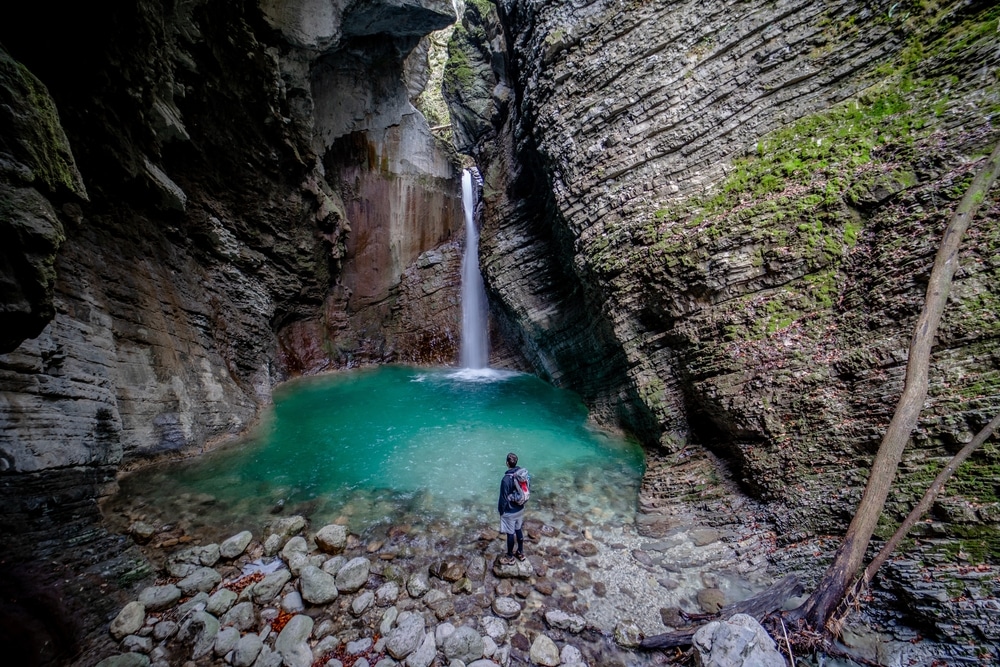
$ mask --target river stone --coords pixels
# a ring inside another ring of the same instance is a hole
[[[398,607],[392,606],[385,610],[381,618],[379,629],[380,636],[386,637],[394,626],[399,613]]]
[[[226,588],[221,588],[210,596],[207,602],[205,611],[217,617],[223,616],[232,606],[238,597],[236,593]]]
[[[240,631],[233,627],[229,626],[221,629],[216,636],[214,647],[214,653],[218,656],[223,656],[233,650],[240,638]]]
[[[484,660],[478,660],[474,662],[467,665],[467,667],[496,667],[497,663],[492,660],[482,659]]]
[[[459,660],[468,663],[483,657],[484,651],[483,638],[473,628],[466,626],[461,626],[445,637],[442,643],[442,650],[446,657]]]
[[[706,613],[713,614],[719,611],[725,604],[725,598],[724,594],[720,589],[714,588],[700,589],[697,594],[697,600],[702,610]]]
[[[532,663],[546,667],[557,667],[561,661],[559,651],[553,640],[544,634],[539,634],[531,645],[529,656]]]
[[[500,617],[504,619],[511,619],[515,618],[520,614],[522,609],[520,604],[512,598],[508,597],[498,597],[493,600],[491,607],[493,611]]]
[[[482,616],[480,622],[486,635],[493,639],[497,644],[501,644],[506,640],[508,629],[506,621],[494,616]]]
[[[232,660],[234,667],[248,667],[253,664],[261,650],[263,643],[259,636],[254,633],[248,633],[239,639],[234,648]]]
[[[752,665],[756,667],[782,667],[786,664],[783,656],[777,649],[772,639],[756,620],[745,614],[737,614],[724,621],[714,621],[699,628],[693,636],[692,645],[698,653],[699,663],[708,667],[740,667],[744,665]]]
[[[347,530],[345,526],[333,524],[329,524],[320,529],[315,535],[314,539],[318,547],[324,552],[335,554],[344,550],[347,540]]]
[[[144,637],[134,634],[126,636],[122,641],[121,645],[124,650],[131,652],[149,654],[153,647],[152,639],[148,637]]]
[[[386,639],[386,651],[397,660],[402,660],[419,647],[424,640],[425,628],[423,616],[414,612],[403,612],[398,617],[396,626],[389,634]]]
[[[312,663],[312,652],[307,642],[312,631],[314,622],[309,616],[300,614],[292,617],[286,624],[275,641],[275,650],[281,657],[285,667],[309,667]]]
[[[270,557],[278,553],[282,546],[283,539],[280,535],[272,534],[265,539],[263,546],[263,551],[264,555]]]
[[[176,585],[184,595],[190,595],[196,592],[207,592],[212,590],[222,581],[222,577],[217,571],[210,567],[200,567],[182,580],[178,581]]]
[[[283,663],[286,667],[290,667],[289,663],[283,661],[281,654],[274,650],[269,646],[264,643],[256,660],[253,663],[252,667],[282,667]]]
[[[400,589],[399,584],[394,581],[388,581],[379,587],[375,592],[375,601],[378,606],[385,607],[392,605],[396,602],[400,594]]]
[[[406,586],[407,593],[411,598],[418,599],[427,593],[430,588],[428,575],[422,572],[412,574],[407,581]]]
[[[369,576],[371,563],[365,557],[356,557],[349,561],[337,572],[336,579],[336,587],[340,590],[346,592],[355,592],[365,585]]]
[[[560,662],[565,665],[585,663],[584,659],[580,650],[572,645],[566,644],[560,652]]]
[[[153,637],[156,642],[163,642],[176,634],[180,626],[175,622],[171,620],[162,620],[153,626]]]
[[[504,564],[500,562],[500,555],[495,560],[493,566],[493,572],[495,576],[502,579],[507,578],[517,578],[526,579],[536,575],[534,568],[529,560],[519,561],[515,559],[513,563],[509,564]]]
[[[248,601],[238,603],[233,607],[222,617],[221,622],[223,626],[232,626],[241,631],[247,631],[254,625],[255,617],[255,612],[253,604]]]
[[[177,636],[178,641],[192,646],[192,659],[197,660],[210,654],[214,647],[215,641],[220,628],[220,622],[214,616],[203,611],[192,614],[183,622]]]
[[[297,534],[306,526],[306,519],[299,515],[292,515],[294,516],[284,517],[277,520],[271,529],[272,533],[278,535],[283,541]]]
[[[614,638],[617,644],[625,648],[634,648],[638,647],[642,639],[642,633],[636,622],[629,620],[618,621],[614,631]]]
[[[199,592],[180,604],[175,609],[176,617],[181,619],[189,613],[196,611],[205,611],[209,597],[208,593],[204,592]]]
[[[550,627],[575,633],[581,632],[585,626],[585,621],[581,616],[569,614],[561,610],[555,610],[545,613],[545,621]]]
[[[136,633],[143,626],[145,619],[145,607],[143,603],[138,601],[132,601],[127,604],[119,613],[111,623],[109,629],[112,636],[119,641],[128,635]]]
[[[265,603],[271,601],[291,578],[291,573],[287,570],[281,569],[266,576],[252,587],[252,597],[255,602],[260,603]]]
[[[302,596],[308,603],[319,605],[328,603],[336,598],[339,594],[337,579],[314,565],[307,565],[300,573],[300,587]]]
[[[283,596],[280,605],[281,609],[289,614],[303,613],[305,608],[301,594],[297,591],[292,590]]]
[[[347,560],[344,556],[340,555],[324,560],[320,567],[324,571],[335,576],[340,569],[346,564]]]
[[[95,667],[149,667],[150,663],[150,658],[143,654],[130,652],[122,654],[111,656],[100,661]]]
[[[288,540],[281,551],[282,558],[287,562],[292,554],[298,553],[301,554],[308,554],[308,546],[304,537],[300,536],[295,536]]]
[[[579,555],[585,557],[589,557],[597,555],[598,551],[598,548],[596,544],[590,541],[584,540],[576,542],[572,545],[573,550]]]
[[[443,646],[443,643],[446,638],[455,632],[456,628],[452,623],[446,622],[438,625],[434,630],[434,634],[436,643],[439,648]]]
[[[356,616],[360,616],[371,607],[376,596],[370,591],[364,591],[353,600],[351,607],[351,612]]]
[[[248,546],[252,539],[252,533],[249,531],[243,531],[225,540],[220,546],[220,556],[227,559],[234,559],[242,555]]]
[[[444,560],[433,563],[429,568],[429,574],[449,582],[456,582],[464,576],[466,568],[464,562],[453,560]]]
[[[355,656],[365,652],[372,647],[373,643],[372,639],[369,637],[363,637],[360,639],[349,642],[345,645],[345,651],[348,655]]]
[[[483,639],[483,656],[487,658],[493,658],[496,654],[498,648],[496,643],[490,636],[484,636]]]
[[[437,651],[435,640],[432,634],[428,633],[424,635],[423,641],[417,649],[406,657],[405,663],[406,667],[429,667],[436,657]]]
[[[181,590],[176,586],[171,584],[160,586],[151,586],[144,589],[139,594],[138,599],[145,607],[148,611],[158,611],[169,608],[178,602],[182,596]]]

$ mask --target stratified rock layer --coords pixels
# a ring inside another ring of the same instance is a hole
[[[730,478],[770,516],[786,567],[816,573],[835,544],[816,537],[843,531],[860,494],[870,462],[900,392],[908,344],[940,233],[974,172],[1000,135],[990,116],[1000,100],[997,72],[996,10],[987,3],[952,3],[932,9],[887,2],[583,3],[500,1],[469,6],[452,42],[452,117],[467,126],[455,136],[479,139],[473,149],[484,175],[487,221],[482,236],[484,270],[496,313],[541,375],[581,392],[606,420],[623,424],[653,444],[641,500],[650,532],[668,522],[674,502],[695,502],[708,520],[721,524],[747,515],[748,508]],[[963,245],[962,262],[935,351],[928,400],[887,509],[901,518],[945,459],[1000,408],[1000,376],[996,371],[998,327],[996,188]],[[924,537],[953,539],[989,566],[997,561],[997,490],[979,479],[994,476],[998,457],[992,449],[980,453],[939,502]],[[948,562],[947,547],[932,540],[926,550],[932,562]],[[975,595],[993,595],[988,586],[976,586]]]
[[[416,47],[426,33],[454,22],[451,2],[171,2],[135,0],[98,13],[82,7],[26,7],[0,28],[0,250],[0,492],[5,564],[60,562],[67,582],[104,567],[104,576],[126,582],[136,568],[128,543],[95,530],[97,499],[113,490],[117,471],[163,457],[192,454],[246,431],[269,402],[272,385],[292,375],[376,361],[451,362],[457,355],[461,209],[457,166],[411,103],[426,78]],[[91,581],[92,594],[62,597],[83,600],[82,630],[97,626],[108,605]],[[61,576],[56,571],[32,575],[44,583]],[[73,542],[78,563],[63,548]]]

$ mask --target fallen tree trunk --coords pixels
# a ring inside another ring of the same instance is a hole
[[[803,586],[795,575],[788,575],[757,596],[725,606],[716,614],[708,615],[703,619],[705,624],[714,620],[725,620],[736,614],[746,614],[759,619],[781,608],[788,599],[803,592]],[[676,631],[645,638],[640,644],[640,648],[655,649],[690,645],[694,634],[702,624],[680,629]]]

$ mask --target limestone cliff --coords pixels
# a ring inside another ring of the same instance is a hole
[[[521,340],[538,373],[581,392],[609,419],[631,428],[654,446],[641,502],[647,511],[666,515],[683,502],[716,523],[739,522],[740,494],[719,481],[730,478],[770,516],[783,567],[816,574],[834,542],[822,538],[843,531],[863,485],[869,463],[901,389],[906,349],[940,233],[980,160],[1000,137],[995,120],[999,102],[997,10],[993,3],[799,2],[534,2],[471,2],[453,39],[448,94],[463,137],[484,173],[487,214],[482,239],[487,286],[507,329]],[[903,515],[945,459],[1000,409],[997,237],[1000,194],[994,193],[965,242],[960,273],[935,351],[931,392],[887,512],[885,530]],[[927,587],[912,560],[889,572],[882,591],[906,601],[913,622],[974,641],[998,642],[977,606],[941,602],[961,588],[973,596],[990,595],[989,586],[963,580],[962,565],[970,561],[995,572],[998,562],[997,449],[989,446],[961,471],[923,529],[918,559],[934,564],[940,584]]]
[[[122,541],[96,530],[97,497],[106,491],[120,469],[164,455],[188,454],[247,430],[270,399],[271,386],[290,375],[374,361],[452,361],[457,355],[461,206],[457,164],[411,103],[426,82],[424,36],[455,21],[452,4],[444,1],[184,1],[138,0],[107,7],[25,5],[0,25],[0,337],[0,530],[5,547],[4,566],[41,557],[65,563],[28,577],[3,572],[0,583],[33,581],[41,588],[91,576],[90,585],[62,593],[66,600],[87,600],[83,628],[97,627],[90,615],[103,613],[100,579],[141,574]],[[52,616],[68,623],[73,615],[55,610]],[[77,543],[75,556],[61,547]]]

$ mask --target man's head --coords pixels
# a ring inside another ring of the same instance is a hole
[[[508,468],[512,468],[516,466],[518,461],[518,456],[512,452],[507,454],[506,463]]]

